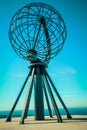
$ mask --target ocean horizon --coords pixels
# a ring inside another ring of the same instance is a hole
[[[71,115],[87,115],[87,107],[75,107],[71,108],[68,108],[69,111]],[[1,110],[0,113],[0,118],[7,118],[10,112],[10,110],[3,110],[5,111]],[[13,111],[12,117],[20,117],[22,113],[22,110],[14,110],[14,113]],[[28,110],[28,116],[34,116],[34,110],[32,109],[33,110]],[[59,110],[61,114],[62,115],[66,115],[66,113],[64,109],[63,108],[59,108]],[[44,109],[44,114],[45,116],[49,116],[49,113],[48,109]],[[53,109],[52,112],[54,116],[55,114],[55,113]]]

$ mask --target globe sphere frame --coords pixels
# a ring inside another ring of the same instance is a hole
[[[48,62],[57,55],[58,55],[61,50],[62,50],[64,43],[66,39],[67,33],[66,26],[60,13],[54,8],[49,5],[44,3],[36,2],[37,3],[32,3],[28,4],[22,8],[17,11],[12,18],[11,22],[10,23],[9,34],[9,38],[12,46],[15,52],[21,57],[25,59],[30,61],[39,60],[42,62]]]

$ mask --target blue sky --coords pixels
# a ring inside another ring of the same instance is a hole
[[[67,38],[65,43],[63,49],[60,54],[50,61],[49,66],[47,69],[58,90],[66,105],[69,107],[87,106],[87,0],[39,0],[38,1],[48,3],[49,4],[58,10],[61,14],[65,22],[67,29]],[[37,0],[20,0],[21,1],[15,0],[7,0],[9,1],[4,0],[0,0],[0,110],[9,110],[12,106],[17,96],[26,77],[29,70],[28,68],[29,62],[21,58],[16,54],[12,48],[8,37],[8,33],[10,21],[15,12],[22,7],[27,4],[33,2],[37,2],[37,1]],[[23,108],[24,100],[26,96],[27,86],[23,93],[19,102],[16,109],[21,109]],[[32,100],[31,107],[32,108],[33,106],[33,102]],[[33,101],[33,96],[32,99]]]

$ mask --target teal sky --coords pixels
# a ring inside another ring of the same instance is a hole
[[[87,0],[38,0],[39,2],[43,2],[48,4],[52,6],[58,10],[62,16],[65,22],[67,29],[67,38],[65,43],[63,49],[60,54],[50,61],[49,66],[47,69],[53,81],[65,103],[68,107],[80,107],[87,106]],[[8,37],[8,33],[10,21],[15,12],[22,7],[27,4],[33,2],[37,2],[37,0],[18,0],[0,0],[0,110],[10,110],[17,96],[26,77],[29,70],[28,68],[29,62],[21,58],[16,54],[12,48]],[[27,86],[26,87],[16,108],[17,109],[22,109],[23,107],[24,101],[26,96]],[[33,107],[33,95],[32,97],[31,108]]]

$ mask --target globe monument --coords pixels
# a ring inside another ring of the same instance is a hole
[[[46,69],[47,68],[50,61],[52,59],[59,54],[63,47],[66,39],[67,33],[66,27],[63,19],[59,12],[56,9],[49,5],[44,3],[36,2],[37,3],[32,3],[28,4],[20,9],[14,14],[10,23],[9,33],[9,37],[12,47],[17,54],[24,59],[29,61],[29,72],[19,93],[8,116],[6,122],[11,121],[12,115],[20,98],[25,87],[29,79],[29,84],[25,100],[24,106],[21,117],[20,122],[20,124],[24,124],[24,122],[28,114],[28,112],[32,95],[34,88],[34,103],[35,109],[34,107],[35,115],[35,120],[44,120],[44,99],[45,97],[50,117],[53,118],[52,109],[53,106],[57,119],[58,122],[63,122],[58,106],[57,100],[59,100],[65,111],[67,115],[67,118],[71,118],[71,116],[59,93],[57,90]],[[56,95],[58,99],[56,99],[53,93]],[[52,107],[51,108],[51,104],[52,102]]]

